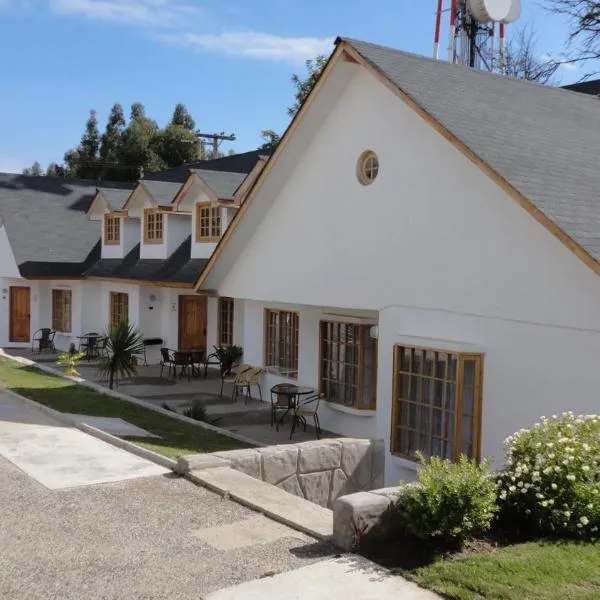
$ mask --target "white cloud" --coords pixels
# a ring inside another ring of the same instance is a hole
[[[201,50],[260,59],[292,61],[302,61],[320,54],[329,54],[333,47],[334,38],[300,37],[288,37],[252,31],[236,31],[217,34],[200,34],[188,32],[160,37],[165,41]]]
[[[10,156],[4,155],[0,155],[0,172],[5,173],[21,173],[24,168],[31,166],[31,163],[28,164],[24,161]]]
[[[174,26],[185,22],[200,12],[197,7],[171,0],[50,0],[50,6],[56,12],[64,15],[81,16],[91,19],[112,22],[126,25],[149,26],[155,27],[164,26]]]

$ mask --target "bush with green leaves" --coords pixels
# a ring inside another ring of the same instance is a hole
[[[542,535],[574,536],[592,538],[597,537],[600,524],[600,415],[575,416],[571,411],[558,416],[544,417],[530,429],[522,429],[505,440],[506,456],[505,470],[498,481],[501,525],[506,528],[511,526],[529,534]]]
[[[462,455],[457,462],[436,457],[425,459],[420,456],[421,465],[417,477],[417,482],[406,486],[397,506],[402,525],[406,532],[421,539],[463,543],[466,538],[487,532],[490,527],[497,509],[495,480],[491,475],[487,461],[479,463]]]

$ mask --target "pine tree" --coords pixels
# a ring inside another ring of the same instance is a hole
[[[123,133],[126,123],[123,108],[119,103],[113,105],[106,126],[105,132],[102,136],[99,154],[100,154],[101,164],[102,169],[101,178],[115,181],[122,180],[126,175],[118,165]]]
[[[176,105],[171,121],[171,125],[178,125],[183,127],[191,131],[195,131],[196,125],[194,119],[183,104],[180,103]]]

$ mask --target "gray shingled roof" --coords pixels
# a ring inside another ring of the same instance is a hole
[[[132,185],[126,189],[114,189],[102,187],[98,188],[98,191],[102,193],[105,199],[109,206],[113,210],[118,210],[122,209],[130,194],[132,189]]]
[[[597,79],[563,86],[563,89],[569,90],[592,95],[596,96],[600,96],[600,79]]]
[[[226,200],[232,200],[235,192],[247,176],[245,173],[240,173],[216,171],[197,169],[192,169],[191,172],[199,175],[210,188],[215,192],[219,199]]]
[[[100,222],[87,220],[86,212],[96,194],[96,183],[89,181],[73,181],[54,178],[32,177],[14,174],[0,174],[0,217],[4,223],[7,235],[17,263],[20,267],[26,263],[51,263],[60,264],[63,268],[66,263],[73,265],[85,262],[100,238]]]
[[[596,259],[600,261],[600,101],[592,96],[483,72],[351,39],[343,39],[371,64],[451,132],[512,185]]]
[[[167,205],[171,204],[176,195],[182,186],[182,184],[177,182],[173,182],[153,180],[149,180],[141,179],[140,183],[150,194],[155,201],[160,205]]]

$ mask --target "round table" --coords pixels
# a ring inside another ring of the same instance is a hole
[[[283,415],[279,421],[275,420],[277,428],[284,420],[289,411],[295,407],[296,399],[302,396],[310,395],[315,393],[315,389],[307,386],[301,386],[294,384],[283,383],[274,385],[271,389],[271,393],[280,396],[286,396],[288,399],[288,406]]]

